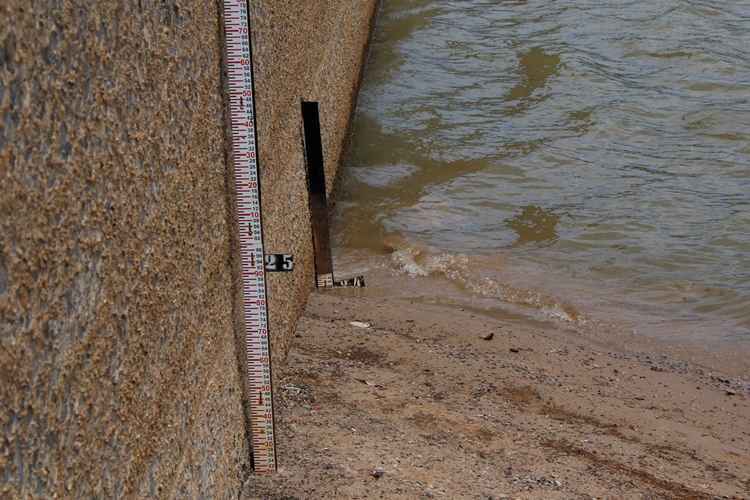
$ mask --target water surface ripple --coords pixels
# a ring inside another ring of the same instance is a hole
[[[386,0],[379,20],[355,122],[352,149],[345,170],[338,206],[337,239],[343,247],[379,250],[390,232],[445,253],[480,256],[504,255],[515,269],[540,270],[516,276],[521,283],[540,275],[539,282],[523,284],[561,295],[592,313],[618,314],[641,330],[661,335],[678,334],[713,340],[750,340],[750,2],[745,0],[563,1],[512,1]]]

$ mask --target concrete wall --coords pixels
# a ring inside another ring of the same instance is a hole
[[[0,426],[0,498],[228,497],[237,495],[248,459],[242,400],[242,378],[236,341],[229,200],[220,71],[220,1],[180,0],[109,0],[96,2],[5,0],[0,3]],[[298,268],[292,275],[272,275],[269,282],[271,325],[277,362],[288,348],[293,326],[313,282],[311,239],[302,159],[299,98],[320,100],[330,183],[340,156],[375,0],[269,0],[253,2],[264,216],[267,251],[295,253]]]

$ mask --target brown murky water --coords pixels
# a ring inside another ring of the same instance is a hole
[[[368,255],[388,255],[392,266],[410,275],[439,275],[451,280],[468,298],[568,321],[608,319],[644,335],[710,344],[731,342],[750,348],[750,3],[745,0],[568,1],[386,0],[380,17],[356,117],[352,148],[338,196],[335,237],[340,257],[356,260]]]

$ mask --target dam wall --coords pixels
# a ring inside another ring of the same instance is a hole
[[[235,498],[250,467],[244,414],[241,339],[238,332],[235,256],[223,89],[220,2],[191,0],[113,0],[98,2],[4,0],[0,5],[0,424],[0,498]],[[301,132],[300,99],[320,101],[329,190],[342,155],[376,0],[260,0],[251,3],[266,252],[294,254],[295,272],[268,276],[270,323],[275,361],[282,362],[313,281],[312,246]]]

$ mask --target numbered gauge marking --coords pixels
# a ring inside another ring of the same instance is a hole
[[[292,255],[286,254],[265,254],[265,272],[291,272],[294,268],[294,260]]]
[[[227,97],[230,120],[231,153],[236,199],[236,221],[238,232],[244,329],[246,348],[246,386],[249,409],[253,466],[257,473],[271,473],[277,470],[274,425],[270,345],[268,331],[265,273],[267,262],[263,248],[260,195],[252,57],[252,48],[250,32],[251,22],[247,0],[223,0],[223,21],[227,83]],[[281,255],[281,268],[294,262]]]

